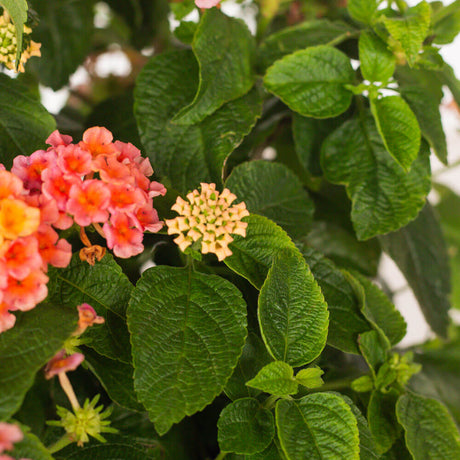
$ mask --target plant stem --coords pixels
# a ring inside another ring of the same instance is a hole
[[[53,454],[57,452],[73,442],[69,435],[65,433],[60,439],[50,446],[47,449],[50,454]]]
[[[58,375],[59,381],[63,390],[68,398],[74,411],[78,409],[80,409],[80,405],[74,391],[72,386],[65,372],[60,372]]]
[[[327,382],[320,387],[310,390],[314,392],[323,391],[332,391],[350,387],[351,383],[356,378],[345,378],[329,382]]]
[[[280,397],[276,395],[272,395],[268,397],[263,404],[263,407],[266,409],[270,410],[275,404],[278,399],[280,399]]]
[[[214,459],[216,460],[220,460],[224,459],[227,454],[228,453],[223,452],[219,452],[218,456]]]
[[[327,43],[326,42],[326,46],[334,46],[341,43],[346,40],[352,38],[358,37],[360,32],[350,32],[348,31],[338,36],[334,39]]]

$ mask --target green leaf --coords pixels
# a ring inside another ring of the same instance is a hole
[[[344,112],[351,104],[352,94],[344,85],[353,83],[354,73],[348,57],[340,51],[332,47],[326,45],[311,47],[291,54],[275,62],[268,70],[264,79],[265,87],[279,98],[294,111],[306,116],[317,118],[329,118],[337,116]]]
[[[324,459],[333,460],[359,460],[359,437],[357,421],[348,405],[339,396],[329,393],[316,393],[304,397],[299,400],[279,400],[276,406],[276,420],[279,438],[284,452],[289,460],[320,460]]]
[[[368,407],[368,417],[369,427],[372,434],[377,445],[377,451],[381,454],[387,452],[391,447],[399,436],[401,431],[401,427],[398,422],[395,411],[395,407],[399,394],[395,389],[387,393],[383,393],[378,390],[374,390],[371,395]]]
[[[374,378],[376,377],[379,367],[385,363],[387,359],[387,355],[390,348],[390,343],[377,331],[373,330],[361,334],[359,338],[359,346],[361,353],[369,367]]]
[[[358,300],[352,287],[342,272],[330,261],[317,252],[305,245],[300,249],[303,255],[323,293],[328,306],[329,314],[329,328],[327,340],[328,344],[345,352],[359,354],[357,345],[358,335],[366,331],[370,330],[370,326],[364,318],[360,310]]]
[[[386,150],[372,118],[366,115],[362,120],[354,119],[346,122],[329,136],[323,144],[321,161],[324,173],[327,179],[334,183],[347,185],[347,193],[352,201],[351,217],[358,239],[363,240],[398,229],[414,219],[425,203],[425,197],[430,189],[430,177],[429,150],[425,144],[422,145],[419,155],[412,165],[411,170],[407,173],[397,164]]]
[[[297,250],[285,249],[276,254],[266,280],[260,291],[258,314],[262,337],[269,351],[275,359],[281,360],[296,368],[309,363],[320,354],[326,343],[329,313],[322,293],[302,255]]]
[[[160,435],[166,433],[172,425],[202,409],[222,391],[237,362],[242,350],[246,333],[246,308],[240,292],[231,283],[217,276],[200,274],[186,269],[163,266],[158,266],[144,272],[132,295],[128,311],[128,323],[131,335],[135,371],[134,382],[139,399],[145,406]]]
[[[268,36],[259,48],[259,58],[260,66],[265,70],[276,61],[287,55],[304,48],[320,45],[325,45],[343,35],[344,41],[357,30],[342,21],[331,21],[327,19],[320,19],[304,22],[294,26],[284,28]]]
[[[399,398],[396,408],[398,420],[404,427],[407,446],[415,460],[435,459],[452,460],[457,460],[460,456],[460,438],[458,430],[449,413],[443,404],[438,401],[420,396],[413,393],[407,393]]]
[[[300,370],[295,377],[296,381],[307,388],[311,389],[320,387],[325,383],[321,377],[325,372],[317,366],[313,366],[308,368]]]
[[[21,430],[24,434],[24,438],[19,442],[14,444],[14,449],[7,453],[15,456],[12,458],[29,458],[35,460],[53,460],[53,458],[46,447],[42,443],[38,437],[33,434],[29,432],[29,428],[24,425],[20,425]],[[10,456],[5,458],[11,458]]]
[[[273,415],[270,410],[264,409],[256,399],[250,398],[243,398],[235,401],[224,408],[221,413],[217,424],[219,445],[222,452],[234,452],[240,454],[253,454],[262,451],[269,446],[275,434],[275,427]]]
[[[28,15],[28,7],[27,0],[0,0],[0,4],[7,10],[12,20],[16,30],[17,45],[16,60],[16,70],[17,68],[21,57],[23,46],[23,31],[24,25],[27,21]]]
[[[258,389],[267,393],[280,396],[285,396],[298,393],[298,385],[294,378],[294,372],[292,367],[288,364],[282,361],[276,361],[270,363],[261,369],[255,377],[246,383],[247,386]]]
[[[256,288],[260,289],[272,264],[273,259],[280,249],[285,248],[295,248],[294,244],[285,232],[273,222],[265,217],[253,214],[243,219],[248,225],[245,238],[235,235],[233,243],[229,244],[233,254],[224,260],[225,264],[234,271],[250,281]]]
[[[34,64],[41,83],[56,90],[67,84],[70,76],[84,60],[91,47],[93,27],[93,0],[50,0],[44,1],[32,0],[31,4],[34,10],[39,14],[40,20],[38,25],[33,31],[32,38],[42,44],[41,51],[41,58],[36,60]]]
[[[448,257],[445,244],[440,226],[432,207],[427,203],[416,219],[408,225],[397,232],[385,236],[381,238],[382,245],[384,249],[396,263],[406,278],[418,301],[425,317],[434,332],[443,337],[447,336],[447,327],[449,323],[448,311],[450,307],[449,299],[450,289],[450,274]]]
[[[236,167],[232,172],[225,184],[237,197],[239,201],[245,201],[248,210],[252,213],[263,215],[271,219],[279,225],[294,238],[306,235],[310,228],[314,213],[313,203],[308,194],[303,188],[302,183],[292,171],[282,164],[259,160],[244,163]]]
[[[394,56],[385,43],[376,35],[369,31],[362,31],[359,40],[359,56],[361,63],[361,72],[364,78],[365,79],[371,82],[380,82],[385,83],[392,77],[395,70],[396,61]]]
[[[437,96],[422,86],[414,85],[409,85],[405,86],[400,86],[401,95],[406,101],[414,113],[419,123],[422,135],[428,142],[441,162],[447,165],[447,147],[445,134],[442,125],[439,108],[440,100]]]
[[[66,308],[60,304],[42,303],[30,311],[18,314],[15,327],[0,334],[0,400],[0,420],[8,419],[19,408],[28,389],[32,386],[35,375],[42,366],[46,364],[63,345],[65,341],[77,327],[77,310]]]
[[[378,4],[376,0],[350,0],[347,4],[347,8],[350,15],[354,20],[367,24],[372,24],[375,14],[377,10]]]
[[[439,44],[447,44],[452,42],[460,32],[460,1],[454,1],[448,5],[439,7],[433,15],[432,24],[433,22],[434,43]]]
[[[420,141],[421,133],[417,119],[407,103],[399,96],[389,96],[371,101],[371,107],[377,128],[382,138],[386,149],[399,164],[403,167],[405,171],[409,170],[412,164],[417,157],[420,147]]]
[[[183,126],[172,123],[171,119],[177,111],[192,99],[197,85],[198,66],[195,58],[189,50],[161,54],[151,59],[143,69],[138,78],[135,91],[135,102],[134,111],[143,145],[151,160],[157,174],[161,176],[168,176],[173,187],[183,194],[199,186],[200,182],[209,182],[222,183],[222,171],[226,158],[242,141],[245,135],[249,133],[261,112],[261,99],[258,91],[254,89],[244,96],[225,105],[212,115],[204,119],[201,123],[191,126]]]
[[[259,395],[261,391],[246,386],[246,383],[257,375],[258,371],[272,360],[261,338],[253,332],[249,332],[241,355],[237,365],[224,390],[227,396],[233,400],[246,397],[255,397]]]
[[[192,102],[174,117],[173,121],[178,124],[189,125],[198,123],[221,107],[225,103],[241,97],[250,90],[254,82],[253,67],[255,55],[255,46],[254,39],[243,21],[227,16],[218,9],[213,8],[205,11],[194,37],[192,45],[193,50],[200,67],[200,78],[197,92]]]
[[[3,163],[6,168],[10,169],[13,163],[13,159],[18,155],[30,155],[34,151],[45,147],[45,141],[51,132],[57,127],[54,119],[40,103],[37,97],[28,92],[28,90],[17,81],[3,74],[0,74],[0,89],[2,96],[0,103],[0,163]]]
[[[265,449],[261,452],[251,455],[241,455],[230,453],[225,456],[226,460],[281,460],[285,460],[285,456],[281,456],[279,449],[278,451],[277,443],[273,442]]]
[[[431,10],[430,6],[427,2],[423,1],[413,7],[408,9],[405,13],[403,17],[383,17],[383,21],[392,38],[402,47],[409,65],[413,66],[417,60],[423,42],[428,34],[431,18]]]

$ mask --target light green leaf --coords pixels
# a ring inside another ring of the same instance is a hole
[[[247,386],[258,389],[267,393],[280,396],[284,396],[294,394],[296,394],[298,390],[298,385],[294,378],[293,368],[287,363],[280,361],[275,361],[262,368],[254,378],[246,383]]]
[[[280,249],[285,248],[290,248],[294,249],[295,245],[285,232],[273,222],[265,217],[253,214],[243,219],[248,225],[245,238],[236,235],[233,242],[229,246],[234,254],[224,260],[225,264],[234,271],[249,280],[256,288],[260,289],[272,264],[273,259]]]
[[[14,158],[19,155],[30,155],[34,151],[45,147],[45,141],[49,135],[56,127],[56,123],[54,119],[40,103],[36,96],[29,93],[28,90],[17,81],[3,74],[0,74],[0,89],[2,96],[0,100],[0,161],[7,169],[11,168]]]
[[[407,446],[415,460],[435,459],[450,460],[458,460],[460,457],[460,437],[457,428],[445,406],[438,401],[420,396],[413,393],[407,393],[399,398],[396,408],[398,420],[404,427]]]
[[[371,329],[361,312],[358,300],[352,287],[342,272],[330,261],[317,252],[305,245],[300,249],[303,255],[323,293],[328,306],[329,314],[329,327],[327,343],[332,346],[346,352],[358,354],[359,353],[357,345],[358,335]]]
[[[229,282],[215,275],[207,275],[180,268],[159,266],[145,271],[132,294],[128,312],[128,324],[130,328],[135,371],[134,382],[139,399],[145,406],[160,435],[166,433],[172,425],[202,409],[222,391],[237,362],[242,350],[246,334],[246,308],[240,292]]]
[[[135,102],[134,111],[143,145],[151,160],[157,174],[168,177],[176,190],[184,194],[198,186],[202,182],[222,183],[222,171],[226,158],[242,141],[252,128],[261,112],[262,105],[259,93],[254,89],[244,96],[223,106],[216,112],[198,124],[190,126],[183,126],[172,123],[171,119],[177,111],[192,99],[198,82],[198,65],[191,51],[184,50],[158,55],[151,59],[143,69],[138,78],[135,91]]]
[[[235,401],[224,408],[221,413],[217,424],[219,445],[222,452],[234,452],[238,454],[254,454],[262,451],[267,448],[272,441],[275,434],[275,427],[273,415],[270,410],[264,409],[256,399],[250,398],[244,398]]]
[[[308,368],[300,370],[295,377],[296,381],[307,388],[311,389],[320,387],[325,383],[321,377],[325,372],[317,366],[313,366]]]
[[[26,392],[32,385],[36,374],[40,368],[46,364],[63,345],[65,340],[73,333],[77,326],[77,310],[67,308],[59,304],[42,303],[30,311],[23,313],[18,313],[15,327],[0,334],[0,420],[6,420],[19,409]]]
[[[243,21],[227,16],[218,9],[214,8],[205,11],[194,37],[192,47],[200,67],[200,76],[198,89],[192,102],[178,113],[173,120],[176,124],[189,125],[198,123],[221,107],[225,103],[241,97],[250,90],[254,82],[253,67],[255,56],[255,46],[254,39]]]
[[[343,42],[357,30],[342,21],[331,21],[327,19],[320,19],[308,21],[289,27],[284,28],[268,36],[259,48],[259,59],[261,67],[265,70],[276,61],[287,55],[299,50],[318,45],[325,45],[343,35]]]
[[[321,460],[325,459],[332,460],[359,460],[359,437],[357,421],[348,405],[339,396],[329,393],[316,393],[304,397],[299,400],[279,400],[276,406],[276,420],[279,438],[284,452],[289,460]]]
[[[431,18],[431,7],[427,2],[423,1],[415,6],[407,10],[403,17],[383,17],[383,21],[392,38],[398,42],[404,51],[409,65],[413,66],[417,60],[423,42],[428,34]]]
[[[367,24],[372,24],[378,6],[378,2],[375,0],[350,0],[347,4],[347,8],[349,13],[351,17],[357,21]]]
[[[371,107],[377,128],[382,138],[386,149],[399,164],[403,167],[405,171],[409,170],[413,162],[417,157],[420,147],[420,141],[421,133],[417,119],[407,103],[399,96],[388,96],[375,100],[371,100]]]
[[[366,115],[362,120],[354,119],[346,122],[329,136],[323,144],[321,161],[324,173],[327,179],[334,183],[347,185],[347,193],[352,201],[351,217],[358,239],[363,240],[398,229],[416,217],[425,202],[425,198],[430,189],[430,178],[429,149],[423,143],[419,154],[408,173],[404,172],[385,149],[383,142],[371,117]]]
[[[425,317],[430,326],[437,334],[445,337],[447,333],[447,327],[449,323],[448,311],[450,307],[449,297],[450,291],[450,274],[448,257],[445,244],[440,225],[432,208],[428,202],[416,219],[408,225],[397,232],[381,237],[381,241],[384,249],[396,263],[406,278],[418,301]]]
[[[380,82],[385,83],[392,77],[395,70],[396,61],[394,56],[385,43],[376,35],[369,31],[362,31],[359,40],[359,56],[361,63],[361,72],[364,78],[365,79],[371,82]]]
[[[12,20],[16,30],[17,45],[16,60],[16,70],[21,58],[23,43],[23,31],[24,25],[27,21],[28,15],[28,7],[27,0],[0,0],[0,5],[4,7],[8,12]]]
[[[31,433],[29,428],[24,425],[20,425],[21,430],[25,436],[21,441],[14,444],[14,449],[10,452],[9,450],[8,454],[15,456],[12,458],[29,458],[35,460],[53,460],[53,458],[46,447],[42,443],[38,437]],[[5,458],[11,458],[10,456]]]
[[[302,255],[297,250],[285,249],[278,252],[274,259],[266,280],[260,291],[258,315],[261,333],[269,351],[274,358],[288,363],[294,367],[299,367],[309,363],[320,354],[326,343],[329,313],[322,293]]]
[[[319,118],[329,118],[337,116],[344,112],[351,104],[352,94],[344,85],[353,83],[354,73],[348,57],[340,51],[332,47],[326,45],[311,47],[291,54],[275,62],[268,70],[264,79],[265,87],[278,97],[294,111],[304,116]]]
[[[248,210],[252,213],[263,215],[271,219],[279,225],[294,238],[304,236],[308,233],[313,217],[314,208],[313,203],[308,194],[304,189],[301,182],[293,172],[282,164],[259,160],[244,163],[234,168],[225,184],[237,197],[239,201],[245,201]]]

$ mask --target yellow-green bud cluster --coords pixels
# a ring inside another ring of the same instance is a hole
[[[237,197],[226,188],[221,192],[216,191],[215,184],[201,183],[201,193],[195,190],[187,194],[187,201],[179,197],[171,208],[180,215],[174,219],[165,221],[168,227],[168,234],[178,234],[174,241],[179,247],[183,251],[192,244],[201,240],[201,250],[202,254],[215,253],[220,261],[231,255],[232,251],[227,247],[233,240],[232,234],[246,236],[247,223],[241,221],[242,218],[249,215],[244,202],[230,206]]]
[[[16,70],[17,39],[15,26],[11,21],[10,17],[6,11],[0,17],[0,62],[4,64],[9,70]],[[30,39],[31,29],[24,24],[23,34],[24,33],[23,39],[24,43],[27,43],[27,46],[23,46],[23,49],[18,67],[19,72],[24,72],[24,65],[31,56],[40,56],[40,44],[36,43]]]

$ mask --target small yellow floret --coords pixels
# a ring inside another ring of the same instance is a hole
[[[19,237],[27,236],[37,231],[40,223],[40,212],[38,208],[34,208],[26,205],[23,201],[15,199],[5,199],[0,202],[0,239],[8,239],[13,240]]]

